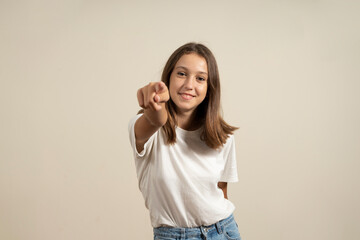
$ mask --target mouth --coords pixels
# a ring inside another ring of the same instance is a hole
[[[179,95],[180,95],[182,99],[186,100],[190,100],[195,97],[194,95],[186,93],[179,93]]]

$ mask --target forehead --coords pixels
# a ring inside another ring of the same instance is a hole
[[[183,67],[189,70],[189,71],[200,72],[208,72],[207,63],[205,58],[195,53],[191,53],[189,54],[184,54],[178,61],[175,66],[175,68]]]

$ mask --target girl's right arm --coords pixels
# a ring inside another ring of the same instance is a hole
[[[139,105],[144,109],[144,113],[136,122],[134,127],[135,131],[136,147],[138,152],[142,151],[147,140],[160,128],[166,123],[167,119],[167,111],[165,107],[165,102],[169,101],[169,93],[165,83],[161,82],[152,82],[137,91],[137,96]]]

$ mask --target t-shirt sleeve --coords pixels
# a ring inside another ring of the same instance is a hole
[[[139,153],[137,150],[136,145],[135,131],[134,127],[136,122],[143,114],[138,114],[129,121],[129,125],[128,126],[130,143],[133,149],[134,157],[139,158],[143,158],[149,155],[150,150],[151,151],[154,140],[157,134],[157,132],[152,135],[147,141],[144,145],[144,149]]]
[[[233,135],[230,135],[224,147],[224,158],[225,164],[224,169],[219,181],[224,182],[237,182],[238,180],[237,165],[236,158],[235,139]]]

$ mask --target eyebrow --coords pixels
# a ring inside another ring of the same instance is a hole
[[[183,66],[179,66],[174,69],[182,68],[188,71],[188,68],[187,68]],[[199,71],[197,73],[209,75],[208,74],[207,72]]]

